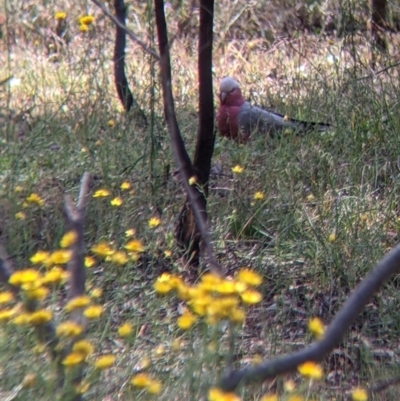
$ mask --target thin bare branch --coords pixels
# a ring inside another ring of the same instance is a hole
[[[125,111],[129,111],[132,107],[134,103],[133,95],[129,87],[128,81],[125,72],[125,58],[126,36],[126,31],[116,25],[116,33],[114,51],[114,77],[118,95],[124,107]],[[122,25],[125,26],[126,12],[126,8],[124,0],[114,0],[115,16]]]
[[[220,386],[223,390],[232,391],[242,382],[262,381],[269,378],[296,370],[297,366],[307,361],[313,361],[317,362],[321,361],[336,347],[340,344],[345,333],[373,295],[380,287],[384,283],[394,274],[400,272],[400,244],[385,256],[358,286],[349,297],[328,327],[322,340],[296,352],[271,360],[267,360],[256,366],[248,366],[238,370],[229,370],[223,375]]]
[[[368,391],[370,395],[383,391],[392,386],[400,383],[400,376],[396,376],[396,377],[391,378],[380,381],[372,385],[368,388]]]
[[[155,0],[155,10],[157,30],[159,44],[162,86],[163,92],[164,112],[167,123],[170,136],[173,153],[178,167],[179,175],[182,184],[187,195],[196,220],[197,227],[202,237],[203,245],[206,251],[206,260],[211,270],[216,274],[221,275],[223,274],[221,266],[216,262],[209,232],[207,220],[205,199],[203,194],[198,187],[189,184],[189,179],[195,175],[194,169],[185,147],[178,125],[174,108],[174,101],[172,92],[171,71],[167,29],[164,10],[164,0]]]
[[[69,285],[70,283],[69,294],[70,299],[84,294],[85,290],[85,274],[83,244],[83,228],[87,197],[89,191],[91,176],[88,172],[85,172],[82,178],[77,206],[74,205],[72,198],[68,195],[65,196],[65,202],[64,209],[69,229],[76,233],[76,239],[70,249],[72,254],[69,262],[68,263],[68,270],[70,274]]]
[[[127,35],[131,38],[131,40],[135,42],[146,52],[154,57],[158,60],[160,60],[160,56],[154,51],[151,49],[141,40],[129,29],[118,21],[118,19],[111,14],[104,5],[103,3],[98,0],[90,0],[95,4],[96,4],[109,19],[117,26],[121,29],[125,31]]]

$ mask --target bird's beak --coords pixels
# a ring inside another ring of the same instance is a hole
[[[222,103],[224,103],[225,99],[226,99],[227,93],[223,91],[223,92],[220,93],[220,98]]]

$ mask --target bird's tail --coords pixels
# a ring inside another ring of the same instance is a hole
[[[290,118],[285,120],[290,123],[291,126],[297,130],[298,135],[303,135],[308,133],[317,131],[318,132],[323,132],[327,130],[332,127],[332,125],[328,123],[320,122],[308,122]]]

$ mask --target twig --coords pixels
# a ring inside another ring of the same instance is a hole
[[[226,391],[233,391],[241,382],[262,381],[269,378],[296,370],[297,366],[307,361],[313,361],[318,362],[323,360],[335,347],[339,345],[345,333],[354,321],[356,317],[361,311],[373,295],[380,287],[384,283],[394,274],[400,271],[400,244],[385,256],[358,286],[349,297],[328,327],[322,340],[311,345],[299,351],[271,360],[267,360],[256,366],[248,366],[238,370],[232,370],[228,369],[222,377],[220,387]]]
[[[376,72],[372,72],[371,74],[366,75],[362,77],[357,78],[356,81],[359,81],[368,79],[373,78],[382,73],[386,72],[391,69],[400,65],[400,62],[396,62],[396,63],[390,65]]]
[[[100,1],[96,0],[90,0],[99,7],[102,11],[116,26],[125,31],[127,35],[131,38],[131,40],[137,43],[146,52],[154,57],[158,60],[160,60],[160,56],[155,52],[151,49],[141,40],[129,29],[118,21],[118,19],[112,15]]]

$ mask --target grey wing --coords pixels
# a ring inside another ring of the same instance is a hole
[[[246,132],[249,135],[254,132],[266,133],[272,135],[286,128],[290,128],[303,133],[315,130],[323,131],[330,127],[330,125],[325,123],[306,122],[290,118],[286,118],[282,115],[273,111],[265,110],[255,106],[251,106],[247,101],[241,108],[238,117],[239,123],[241,130]]]
[[[295,122],[290,120],[286,120],[282,115],[259,108],[260,107],[252,106],[246,102],[241,108],[238,115],[239,124],[242,131],[246,131],[249,135],[254,132],[261,132],[271,134],[278,132],[287,127],[298,128],[298,124]]]

